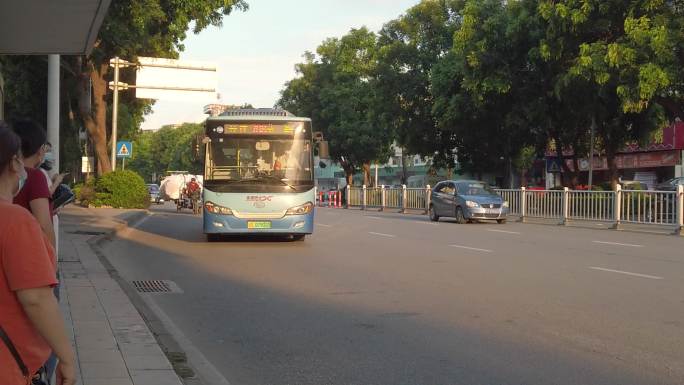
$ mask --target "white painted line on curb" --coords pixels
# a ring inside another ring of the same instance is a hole
[[[627,271],[615,270],[606,268],[596,267],[589,267],[589,269],[597,270],[602,271],[616,273],[633,276],[651,279],[661,280],[665,278],[657,276],[628,272]]]
[[[374,235],[386,237],[395,238],[397,237],[394,235],[381,233],[373,232],[368,232],[369,234]]]
[[[494,252],[492,250],[477,248],[470,247],[458,245],[448,245],[451,247],[469,250],[483,252],[490,253]]]
[[[514,234],[518,235],[522,234],[520,232],[510,231],[503,230],[491,229],[487,229],[487,231],[492,232],[504,233],[509,234]]]
[[[320,223],[316,223],[317,226],[328,227],[333,227],[332,225]]]
[[[609,245],[621,246],[630,247],[638,247],[636,248],[644,247],[643,245],[633,244],[619,243],[615,242],[599,241],[593,241],[593,243]]]

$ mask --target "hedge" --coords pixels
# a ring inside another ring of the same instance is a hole
[[[148,189],[142,177],[133,171],[127,170],[122,170],[109,173],[80,185],[74,186],[74,190],[77,198],[83,206],[106,207],[132,209],[141,209],[149,207],[150,201]]]

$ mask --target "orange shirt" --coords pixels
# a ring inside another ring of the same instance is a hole
[[[57,285],[55,252],[34,217],[25,208],[0,200],[0,324],[13,342],[30,373],[35,373],[46,361],[50,353],[50,347],[34,327],[17,298],[16,291],[24,289],[36,288]],[[4,343],[0,339],[0,385],[24,385],[25,381],[17,364]]]

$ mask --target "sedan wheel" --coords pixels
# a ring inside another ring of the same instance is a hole
[[[439,221],[439,217],[436,213],[433,206],[431,205],[429,208],[429,217],[431,221],[435,222]]]
[[[506,219],[498,219],[497,222],[499,224],[504,224],[506,223]]]
[[[456,222],[459,224],[465,224],[467,221],[464,215],[463,211],[461,207],[457,207],[456,210],[455,214]]]

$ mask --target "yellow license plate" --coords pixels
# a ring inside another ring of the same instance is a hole
[[[249,221],[248,224],[248,229],[270,229],[271,227],[271,222],[269,221]]]

